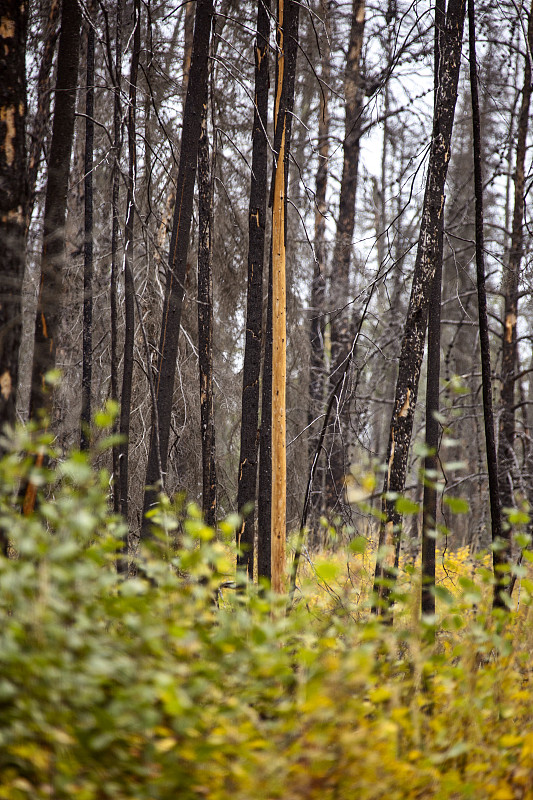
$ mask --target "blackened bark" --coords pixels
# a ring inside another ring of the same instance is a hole
[[[258,540],[257,547],[258,577],[271,580],[271,527],[272,511],[271,507],[272,489],[272,259],[270,255],[267,279],[267,308],[264,340],[261,397],[260,452],[259,463],[258,516]]]
[[[157,500],[156,484],[161,485],[167,466],[174,383],[190,232],[199,142],[200,138],[202,110],[207,101],[208,58],[213,9],[213,0],[197,0],[192,57],[185,104],[173,228],[170,248],[165,300],[163,310],[156,384],[157,414],[153,414],[144,503],[144,515]],[[143,516],[142,537],[149,534],[149,521]]]
[[[431,615],[435,614],[435,575],[437,500],[436,482],[438,467],[439,425],[436,416],[439,410],[441,317],[442,271],[443,247],[443,216],[440,225],[438,248],[436,254],[435,275],[428,310],[427,384],[426,389],[426,417],[425,424],[427,453],[424,460],[424,486],[421,567],[422,578],[421,599],[421,610],[423,614]],[[435,103],[438,96],[441,30],[445,21],[445,0],[437,0],[435,9],[434,84]]]
[[[50,0],[47,10],[48,14],[43,40],[37,84],[37,107],[31,131],[28,158],[28,201],[26,211],[26,230],[28,230],[30,223],[35,200],[37,179],[42,155],[49,115],[51,88],[51,80],[53,60],[58,33],[58,24],[61,0]]]
[[[191,0],[185,4],[184,35],[184,47],[183,70],[183,96],[186,97],[187,87],[191,63],[193,43],[195,11],[195,3]]]
[[[439,410],[440,366],[440,337],[443,237],[443,231],[441,226],[434,279],[429,306],[427,363],[426,410],[425,428],[427,453],[424,460],[424,482],[421,568],[422,574],[421,609],[423,614],[431,615],[435,614],[435,597],[436,539],[437,509],[437,487],[436,483],[439,466],[438,450],[439,444],[439,424],[436,416]]]
[[[116,4],[115,37],[115,73],[114,77],[113,146],[112,199],[111,267],[110,294],[111,340],[111,397],[117,404],[119,399],[118,380],[118,268],[117,259],[119,236],[120,161],[121,139],[122,134],[121,125],[121,105],[120,94],[122,67],[122,0],[117,0]],[[120,509],[119,474],[120,470],[120,449],[118,444],[113,444],[112,454],[113,474],[113,510],[118,513]],[[115,421],[115,431],[119,430]]]
[[[120,445],[119,468],[119,484],[120,510],[125,519],[128,520],[129,464],[129,440],[134,354],[135,320],[135,292],[133,272],[136,171],[136,121],[137,81],[141,41],[141,15],[140,0],[134,0],[134,22],[133,45],[129,82],[129,95],[127,124],[129,167],[128,171],[124,255],[124,306],[125,318],[124,351],[119,430],[122,438]]]
[[[318,127],[318,153],[319,161],[316,177],[314,235],[315,259],[310,301],[310,363],[308,424],[310,428],[308,444],[309,460],[311,465],[315,457],[320,435],[320,426],[315,425],[324,409],[325,370],[324,341],[326,322],[325,306],[326,272],[326,196],[328,176],[330,114],[329,108],[330,55],[327,45],[323,58]],[[324,474],[316,469],[317,485],[311,488],[310,511],[311,542],[316,541],[320,515],[324,508],[323,482]]]
[[[517,370],[518,349],[517,344],[517,321],[520,269],[523,252],[523,233],[525,202],[525,162],[531,93],[531,73],[530,54],[533,48],[533,5],[529,17],[521,106],[518,123],[516,159],[516,169],[514,177],[514,205],[511,241],[508,263],[504,271],[504,319],[502,349],[502,368],[501,411],[499,427],[498,459],[500,466],[500,499],[502,508],[511,508],[514,504],[513,477],[515,456],[514,449],[515,427],[515,385]],[[510,548],[511,531],[507,529],[504,533],[507,543],[506,548]]]
[[[94,137],[94,72],[95,50],[95,30],[89,21],[87,40],[86,88],[85,121],[84,188],[84,280],[83,313],[82,370],[82,397],[80,450],[88,450],[90,443],[92,364],[92,327],[93,305],[93,163]]]
[[[475,202],[475,234],[477,285],[478,300],[484,420],[492,530],[493,554],[493,563],[495,578],[493,602],[494,607],[506,607],[501,594],[506,588],[506,577],[501,568],[507,561],[508,555],[507,548],[502,548],[502,531],[497,454],[495,440],[492,398],[491,363],[484,260],[483,195],[482,159],[481,148],[481,129],[477,77],[474,0],[468,0],[469,36],[469,56],[472,114]]]
[[[25,61],[27,29],[27,5],[19,0],[10,0],[2,4],[2,24],[0,28],[0,70],[2,77],[0,84],[0,260],[0,433],[6,424],[14,426],[18,377],[18,361],[22,330],[22,284],[25,260],[25,216],[27,200],[25,128],[26,102]]]
[[[266,131],[268,121],[270,0],[257,0],[257,30],[255,52],[255,102],[252,141],[252,167],[248,222],[249,230],[246,330],[243,377],[240,448],[237,503],[238,510],[244,517],[241,527],[237,533],[237,543],[240,550],[237,559],[238,568],[246,572],[249,578],[253,578],[254,553],[254,535],[259,436],[259,399],[263,317],[262,312],[267,186],[268,146]]]
[[[62,7],[52,133],[45,200],[43,245],[41,267],[41,276],[35,327],[35,343],[32,370],[32,381],[30,399],[30,417],[35,418],[40,411],[51,412],[51,396],[45,384],[46,373],[55,368],[57,337],[61,312],[61,301],[63,290],[63,273],[65,257],[65,224],[68,184],[74,127],[80,41],[81,12],[77,0],[64,0]]]
[[[198,189],[199,211],[198,254],[198,337],[202,458],[203,491],[202,498],[202,506],[205,522],[213,528],[217,525],[217,496],[215,430],[213,387],[213,290],[212,269],[213,173],[211,168],[207,130],[207,103],[204,109],[198,155]]]
[[[0,35],[0,71],[2,78],[0,85],[0,309],[0,435],[6,425],[13,426],[16,419],[16,398],[19,368],[19,352],[22,334],[22,283],[24,272],[26,246],[25,237],[25,215],[27,211],[26,152],[25,132],[26,110],[26,85],[25,62],[27,34],[27,5],[19,0],[11,0],[2,4]],[[7,556],[9,529],[0,525],[0,552]],[[0,458],[4,453],[4,448],[0,446]]]
[[[343,167],[340,190],[338,219],[333,257],[330,290],[330,305],[332,309],[330,324],[332,370],[330,377],[330,390],[338,385],[338,381],[349,353],[352,336],[352,316],[351,307],[345,308],[349,297],[352,242],[355,223],[355,208],[360,148],[360,139],[364,94],[361,72],[362,51],[365,21],[365,0],[353,0],[350,34],[345,73],[345,136],[343,146]],[[342,413],[344,382],[341,382],[337,400],[336,417],[331,431],[329,463],[326,478],[326,508],[330,511],[342,500],[345,471],[345,454],[339,431],[343,418],[346,423],[346,414]]]
[[[442,33],[439,89],[435,103],[433,129],[419,240],[414,270],[413,281],[402,343],[394,406],[391,420],[387,456],[387,471],[384,484],[379,540],[379,557],[376,565],[374,590],[378,601],[375,609],[379,611],[387,602],[394,577],[389,569],[398,565],[401,540],[401,515],[396,508],[395,500],[390,499],[389,493],[402,493],[404,489],[421,366],[423,357],[429,300],[434,279],[439,243],[439,235],[445,200],[444,190],[450,155],[450,145],[454,119],[461,55],[465,8],[465,0],[449,0],[445,25]]]

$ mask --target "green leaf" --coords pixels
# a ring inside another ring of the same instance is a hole
[[[362,536],[357,536],[350,542],[349,546],[349,550],[354,553],[359,554],[364,554],[366,550],[368,542],[366,538]]]
[[[108,400],[105,405],[104,409],[97,411],[94,416],[94,423],[97,428],[104,429],[111,427],[119,415],[119,403],[113,400]]]
[[[420,510],[420,505],[417,503],[412,501],[406,497],[402,496],[397,498],[395,505],[397,512],[403,515],[414,514],[418,513]]]
[[[450,495],[445,495],[443,501],[450,509],[452,513],[456,514],[460,514],[467,513],[471,510],[467,499],[455,497]]]
[[[519,509],[514,508],[509,510],[508,509],[504,509],[507,513],[508,520],[510,524],[515,525],[527,525],[530,521],[530,516],[525,512]]]
[[[59,473],[70,480],[75,484],[79,485],[84,484],[90,480],[93,474],[92,468],[88,461],[86,454],[78,452],[73,452],[69,458],[59,465]]]
[[[434,593],[436,598],[441,601],[448,605],[452,605],[454,601],[454,598],[450,591],[445,587],[441,585],[436,585],[434,588]]]
[[[467,465],[464,461],[456,460],[458,461],[454,461],[444,462],[443,466],[445,470],[452,471],[457,471],[465,469]]]
[[[325,583],[329,583],[333,581],[338,577],[340,570],[339,565],[328,561],[320,561],[315,563],[315,571],[318,578]]]

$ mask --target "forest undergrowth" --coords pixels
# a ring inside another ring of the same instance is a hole
[[[464,550],[438,558],[436,618],[419,618],[419,565],[402,563],[392,626],[371,615],[371,556],[361,538],[346,549],[326,550],[304,562],[294,597],[272,595],[263,587],[233,585],[232,547],[235,519],[222,522],[217,533],[205,525],[196,507],[183,508],[163,498],[153,515],[154,537],[141,551],[130,578],[117,574],[116,562],[126,530],[122,519],[109,511],[109,473],[92,466],[96,456],[74,452],[37,470],[31,455],[51,448],[51,440],[20,430],[10,443],[12,452],[0,461],[0,525],[10,540],[10,557],[0,556],[0,799],[123,800],[319,798],[478,798],[482,800],[533,799],[532,573],[530,552],[526,551],[509,612],[491,613],[492,575],[486,558],[474,559]],[[16,495],[20,481],[29,477],[39,485],[40,501],[31,517],[21,516]]]

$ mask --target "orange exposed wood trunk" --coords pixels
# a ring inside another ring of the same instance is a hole
[[[275,109],[275,162],[271,197],[272,213],[272,377],[271,405],[272,417],[271,441],[272,447],[271,473],[272,477],[271,508],[271,584],[274,591],[282,592],[285,587],[286,499],[286,268],[286,225],[288,159],[290,151],[292,111],[293,112],[299,15],[299,4],[293,0],[279,0],[277,31],[278,52]]]

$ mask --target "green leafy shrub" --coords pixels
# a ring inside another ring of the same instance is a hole
[[[11,539],[14,557],[0,559],[0,799],[163,800],[202,798],[213,800],[373,798],[471,798],[502,800],[533,797],[533,693],[531,685],[532,626],[528,590],[523,589],[520,609],[504,619],[485,617],[475,604],[481,594],[469,583],[442,598],[436,649],[424,645],[424,626],[410,622],[394,629],[381,626],[363,607],[357,618],[324,602],[316,583],[337,577],[320,563],[317,582],[305,581],[295,607],[286,615],[286,600],[253,590],[217,592],[232,567],[230,543],[217,539],[192,507],[170,550],[166,536],[177,525],[171,504],[164,501],[153,519],[164,533],[141,558],[137,576],[126,581],[115,573],[116,554],[125,532],[123,523],[108,510],[108,474],[94,470],[85,456],[75,452],[52,469],[35,471],[30,460],[13,454],[0,463],[0,523]],[[22,518],[15,502],[17,485],[30,471],[42,488],[42,499],[33,517]],[[19,435],[17,452],[50,446]]]

